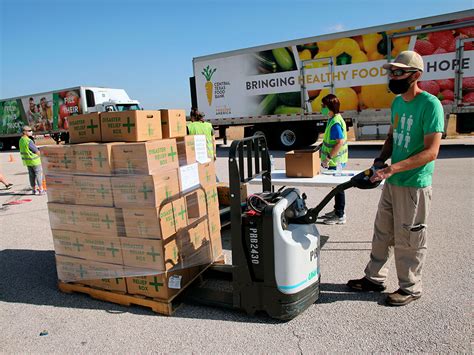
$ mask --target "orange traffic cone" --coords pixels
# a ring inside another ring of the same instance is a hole
[[[10,153],[8,162],[14,162],[15,160],[13,154],[11,154]]]
[[[47,191],[46,180],[47,179],[43,179],[42,184],[42,189],[43,191]]]

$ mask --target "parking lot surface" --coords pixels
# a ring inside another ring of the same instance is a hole
[[[46,204],[48,197],[27,195],[28,175],[20,160],[19,152],[1,152],[0,157],[0,172],[13,182],[14,187],[11,191],[0,190],[0,319],[2,334],[0,351],[8,353],[29,352],[87,352],[250,353],[380,352],[471,352],[472,330],[472,264],[474,155],[472,137],[458,141],[444,141],[436,165],[433,183],[433,203],[429,220],[428,255],[423,277],[424,293],[422,298],[404,307],[385,307],[383,294],[351,293],[344,284],[350,279],[362,277],[370,252],[372,231],[380,190],[347,190],[346,195],[347,224],[331,226],[318,224],[318,228],[325,241],[321,253],[322,282],[320,299],[297,318],[288,322],[279,322],[262,315],[251,317],[241,312],[184,303],[172,317],[156,315],[147,308],[121,306],[100,301],[78,294],[64,294],[58,291],[52,240]],[[370,166],[381,144],[350,144],[350,159],[348,169],[363,169]],[[228,181],[227,164],[228,145],[218,149],[217,172],[221,181]],[[326,188],[305,188],[308,206],[315,206],[330,190]],[[386,292],[397,290],[395,267],[392,260]],[[276,169],[284,169],[284,152],[274,151]],[[32,200],[16,205],[3,205],[16,200]],[[230,245],[227,234],[223,245]]]

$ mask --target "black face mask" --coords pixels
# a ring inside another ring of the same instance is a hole
[[[388,86],[391,92],[395,94],[402,94],[408,91],[413,81],[409,80],[411,79],[411,74],[410,76],[404,79],[396,80],[389,80],[389,82]]]

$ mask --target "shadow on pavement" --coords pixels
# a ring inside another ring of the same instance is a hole
[[[58,290],[54,251],[8,249],[0,251],[0,302],[40,305],[78,309],[92,309],[107,312],[113,314],[128,313],[146,316],[161,316],[144,307],[133,306],[127,307],[103,301],[96,300],[87,295],[78,293],[72,294],[65,294]],[[198,305],[183,304],[172,317],[199,319],[221,320],[234,322],[255,323],[276,324],[280,322],[265,315],[249,316],[242,312],[218,308],[214,308]]]
[[[343,301],[365,301],[374,302],[380,304],[384,304],[385,297],[385,293],[371,292],[362,292],[352,291],[344,284],[322,283],[320,287],[321,292],[320,297],[316,304],[323,304],[336,302]]]

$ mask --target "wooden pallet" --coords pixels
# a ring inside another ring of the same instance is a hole
[[[99,289],[77,283],[66,283],[59,280],[58,285],[59,290],[65,293],[80,293],[87,294],[92,298],[125,306],[137,305],[150,308],[154,312],[164,315],[170,316],[178,309],[181,304],[179,296],[186,287],[184,287],[175,295],[167,300],[146,297],[141,295],[137,295],[125,294],[107,290]],[[203,268],[188,284],[189,285],[193,283],[197,278],[201,277],[202,273],[208,269],[213,264],[210,264]]]

